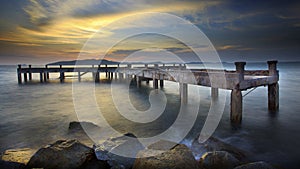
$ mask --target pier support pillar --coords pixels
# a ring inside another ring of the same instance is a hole
[[[60,81],[61,83],[64,82],[65,76],[64,77],[64,72],[62,70],[60,73]]]
[[[18,79],[18,83],[21,84],[22,82],[21,69],[21,65],[18,65],[17,74]]]
[[[243,105],[242,100],[242,95],[241,90],[233,89],[231,92],[231,113],[230,117],[232,125],[233,124],[241,124],[242,118],[242,110],[243,108],[242,103]]]
[[[269,112],[274,113],[278,111],[279,107],[279,84],[277,83],[273,83],[275,84],[268,85],[268,108]]]
[[[184,83],[179,83],[180,87],[179,85],[180,89],[180,94],[181,102],[183,103],[187,103],[188,99],[188,84]]]
[[[47,71],[48,67],[48,65],[45,65],[46,70],[46,74],[45,75],[46,79],[49,79],[49,72]]]
[[[95,74],[95,82],[100,82],[100,74],[101,73],[97,72]]]
[[[163,87],[164,85],[164,80],[160,80],[160,87]]]
[[[27,82],[27,72],[23,73],[24,78],[24,82]]]
[[[29,79],[31,82],[32,79],[31,66],[30,64],[29,67],[29,71],[28,76],[29,74]]]
[[[136,76],[137,87],[139,88],[141,85],[141,77],[140,76]]]
[[[78,82],[82,81],[81,80],[81,74],[79,70],[78,72]]]
[[[211,87],[211,98],[216,99],[214,98],[218,98],[218,88]]]
[[[158,78],[157,80],[155,75],[153,75],[153,87],[156,89],[158,89]]]
[[[270,85],[268,85],[268,108],[269,112],[277,112],[279,109],[279,86],[278,82]],[[269,76],[276,76],[278,77],[277,65],[277,61],[276,60],[274,61],[270,61],[266,62],[268,63],[269,72]]]
[[[244,73],[246,62],[235,62],[236,70],[237,73],[239,73],[239,79],[240,81],[244,80]]]
[[[43,83],[43,74],[44,73],[40,72],[40,83]]]
[[[44,72],[44,77],[43,75],[44,79],[44,82],[47,82],[47,72]]]

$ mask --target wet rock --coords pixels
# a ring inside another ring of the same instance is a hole
[[[203,155],[200,160],[200,163],[203,168],[212,169],[231,169],[239,165],[240,163],[234,156],[229,153],[225,151],[215,151],[213,152],[208,152]]]
[[[265,162],[261,161],[257,162],[255,162],[242,165],[234,168],[235,169],[274,169],[271,165]]]
[[[0,160],[0,168],[3,169],[25,169],[25,164],[16,162],[6,161]]]
[[[32,156],[36,151],[32,149],[26,148],[20,148],[18,149],[10,149],[5,151],[2,157],[2,160],[7,161],[20,163],[27,164],[30,159]]]
[[[32,157],[28,163],[26,167],[33,168],[56,169],[65,169],[90,168],[93,166],[100,165],[96,167],[110,168],[108,164],[104,161],[98,161],[95,155],[94,150],[82,144],[76,140],[59,140],[54,143],[47,146],[38,150]]]
[[[114,168],[125,168],[127,169],[132,168],[136,156],[139,151],[144,149],[144,147],[138,140],[134,134],[130,133],[125,134],[118,137],[111,138],[98,145],[94,145],[95,152],[98,159],[108,161],[110,165]]]
[[[214,151],[225,151],[229,153],[239,160],[239,161],[244,162],[248,161],[247,157],[251,156],[250,153],[237,148],[218,139],[214,137],[210,137],[207,141],[203,143],[199,143],[197,139],[193,141],[192,146],[192,150],[194,154],[197,158],[198,159],[207,152]]]
[[[170,169],[168,168],[177,169],[192,169],[190,168],[196,169],[200,168],[199,163],[195,160],[193,155],[191,151],[189,148],[182,144],[178,144],[170,150],[166,151],[147,149],[140,152],[139,153],[133,167],[133,169],[150,169],[154,168],[159,169]],[[162,151],[158,154],[157,155],[157,151]],[[155,156],[150,156],[153,155],[156,154]]]

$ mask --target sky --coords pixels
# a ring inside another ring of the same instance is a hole
[[[0,64],[44,64],[57,61],[77,59],[87,41],[97,33],[103,43],[99,43],[99,50],[97,54],[87,51],[83,51],[89,54],[90,58],[98,58],[100,54],[111,60],[121,60],[130,55],[137,56],[135,61],[142,61],[147,57],[154,57],[145,53],[153,52],[159,55],[158,59],[163,60],[164,57],[176,55],[188,60],[193,57],[193,53],[183,42],[164,36],[152,34],[147,34],[131,37],[120,42],[108,51],[101,51],[102,46],[116,38],[116,34],[120,33],[127,34],[137,27],[152,28],[159,30],[166,30],[166,23],[150,25],[146,23],[152,18],[141,18],[139,14],[154,12],[168,13],[184,19],[193,24],[205,34],[219,54],[221,61],[227,62],[242,61],[264,61],[268,60],[291,61],[300,61],[300,1],[288,1],[230,0],[209,0],[205,1],[197,0],[113,0],[86,0],[82,1],[74,0],[1,0],[0,11]],[[129,16],[136,16],[139,24],[118,23],[114,28],[107,27]]]

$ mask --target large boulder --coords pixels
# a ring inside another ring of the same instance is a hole
[[[234,168],[235,169],[274,169],[271,165],[265,162],[261,161],[257,162],[254,162],[242,165]]]
[[[96,145],[94,145],[95,152],[98,159],[108,161],[108,162],[112,167],[113,168],[123,168],[127,169],[132,168],[136,156],[139,151],[144,149],[145,148],[132,133],[126,133],[126,134],[115,137],[108,139],[101,143]]]
[[[195,159],[191,151],[188,147],[182,144],[179,144],[169,150],[165,151],[158,150],[152,149],[147,149],[140,152],[139,153],[133,167],[133,169],[153,169],[151,168],[160,169],[192,169],[190,168],[196,169],[200,168],[199,164],[198,163]],[[157,155],[157,151],[161,151],[161,153]],[[151,154],[155,154],[155,156],[151,156]]]
[[[30,160],[27,165],[29,168],[33,168],[56,169],[67,169],[90,168],[95,167],[96,164],[98,168],[111,168],[105,161],[98,161],[95,155],[94,150],[82,144],[76,140],[59,140],[52,144],[40,149],[34,154]],[[93,164],[91,167],[91,163]]]
[[[203,168],[210,169],[231,169],[239,165],[240,163],[234,156],[229,153],[225,151],[214,151],[212,152],[208,152],[203,155],[200,160],[200,163]]]
[[[6,161],[0,160],[0,168],[3,169],[25,169],[25,164],[16,162]]]

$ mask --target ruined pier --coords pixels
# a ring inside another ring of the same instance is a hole
[[[242,120],[243,100],[242,91],[261,86],[268,86],[268,108],[269,112],[277,112],[279,108],[279,87],[278,83],[279,79],[279,73],[277,69],[277,61],[268,61],[268,70],[245,70],[246,62],[235,62],[236,69],[232,71],[215,69],[188,69],[185,64],[146,64],[143,66],[135,66],[131,64],[122,65],[118,64],[114,65],[107,65],[75,66],[69,66],[61,65],[55,66],[33,67],[30,65],[25,67],[18,64],[17,73],[18,83],[21,84],[32,80],[33,78],[32,74],[39,74],[39,82],[44,83],[50,81],[50,74],[54,73],[59,74],[59,79],[62,84],[67,76],[64,74],[69,73],[77,74],[71,77],[77,77],[78,81],[81,81],[81,76],[87,73],[91,73],[94,81],[96,82],[100,82],[100,73],[105,73],[105,76],[109,79],[115,78],[135,80],[137,85],[140,86],[142,81],[146,81],[146,83],[153,82],[153,87],[157,89],[164,86],[164,82],[165,80],[179,83],[179,88],[181,100],[185,104],[188,100],[188,85],[195,85],[211,87],[211,92],[212,98],[218,97],[218,89],[232,90],[231,91],[230,114],[231,122],[235,124],[240,124]]]

